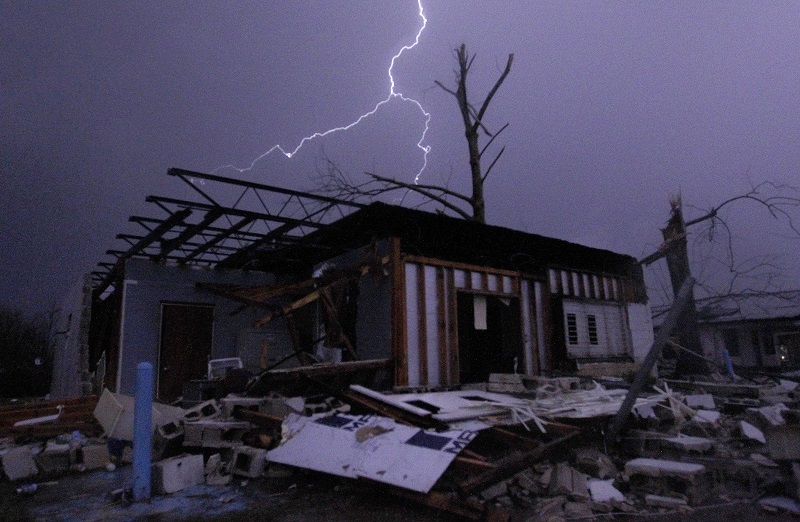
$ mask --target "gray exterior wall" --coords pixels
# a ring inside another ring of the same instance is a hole
[[[357,353],[362,360],[387,358],[391,358],[391,279],[386,265],[384,271],[378,275],[371,273],[359,279],[359,292],[357,304],[356,334],[357,340]],[[389,240],[382,240],[374,247],[366,247],[352,251],[327,261],[314,269],[325,267],[338,269],[357,268],[376,258],[380,259],[389,254]]]
[[[116,388],[120,393],[131,394],[135,391],[135,367],[140,362],[151,362],[157,376],[162,303],[184,303],[214,305],[212,358],[241,357],[247,368],[255,372],[259,369],[261,340],[267,340],[270,347],[270,359],[278,359],[280,353],[288,353],[292,351],[290,340],[283,322],[277,321],[270,323],[259,329],[252,328],[253,322],[265,312],[250,306],[231,316],[241,308],[241,304],[197,287],[198,282],[255,286],[275,283],[272,275],[254,271],[223,271],[164,265],[141,259],[131,259],[126,262],[123,292],[122,317],[120,339],[120,362]]]

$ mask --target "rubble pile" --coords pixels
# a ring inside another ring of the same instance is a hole
[[[288,397],[272,392],[262,398],[234,394],[185,407],[153,404],[152,494],[167,495],[198,484],[224,486],[239,481],[291,476],[298,468],[369,481],[390,493],[467,518],[563,520],[631,514],[689,512],[698,507],[735,502],[758,502],[764,510],[800,513],[800,389],[795,381],[766,378],[745,384],[718,379],[706,381],[660,381],[634,403],[632,417],[618,441],[610,444],[603,435],[610,418],[618,412],[627,393],[623,382],[600,383],[571,378],[529,378],[516,375],[493,375],[488,383],[458,390],[386,394],[356,385],[324,395]],[[111,471],[130,462],[133,427],[133,398],[105,391],[99,398],[90,398],[93,419],[87,419],[86,406],[62,425],[66,409],[50,403],[37,409],[0,410],[0,419],[5,419],[0,449],[4,477],[22,484],[68,472]]]

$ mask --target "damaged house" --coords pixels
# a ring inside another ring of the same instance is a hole
[[[229,360],[250,374],[292,375],[292,371],[350,371],[369,376],[369,385],[380,388],[441,388],[486,381],[491,373],[547,375],[557,372],[627,371],[646,355],[654,336],[640,265],[630,256],[519,231],[381,203],[367,205],[207,174],[171,169],[167,173],[183,181],[198,197],[195,201],[150,195],[146,200],[160,209],[161,217],[131,217],[145,232],[117,236],[127,247],[109,252],[113,259],[76,288],[65,303],[58,345],[60,368],[53,381],[53,396],[77,395],[105,387],[124,394],[134,391],[136,363],[149,360],[155,368],[157,399],[168,402],[185,395],[213,373],[218,360]]]
[[[734,365],[744,368],[758,368],[785,371],[800,369],[800,290],[778,292],[743,294],[732,294],[698,300],[697,304],[700,317],[699,324],[701,339],[705,353],[716,360],[722,360],[721,351],[726,348]]]

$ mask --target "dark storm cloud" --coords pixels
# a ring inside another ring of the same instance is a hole
[[[0,214],[2,302],[30,310],[46,308],[81,273],[92,269],[131,214],[144,211],[143,197],[154,192],[186,197],[163,173],[172,166],[208,171],[230,162],[242,168],[276,143],[292,149],[305,135],[350,123],[388,96],[388,60],[417,33],[420,22],[415,1],[391,2],[5,2],[0,5],[1,177],[4,211]],[[748,179],[798,184],[800,122],[797,105],[800,93],[800,5],[791,2],[463,2],[423,1],[428,24],[418,47],[404,54],[395,66],[396,90],[421,101],[432,117],[426,143],[432,147],[423,180],[464,187],[467,164],[462,129],[452,97],[433,86],[433,80],[452,81],[452,49],[463,42],[477,54],[470,87],[478,97],[492,84],[509,51],[515,53],[514,69],[489,112],[488,124],[495,129],[510,121],[502,142],[508,148],[492,177],[487,196],[490,222],[641,256],[657,246],[670,195],[681,190],[685,203],[705,207],[748,189]],[[411,179],[422,164],[416,144],[425,123],[416,107],[394,100],[354,131],[313,141],[293,160],[271,156],[243,176],[264,182],[301,188],[313,184],[314,166],[322,153],[333,158],[354,174],[370,169]],[[779,237],[775,223],[756,207],[743,205],[729,214],[742,254],[777,253],[795,260],[800,250],[797,239]],[[789,271],[795,287],[800,286],[799,273]]]

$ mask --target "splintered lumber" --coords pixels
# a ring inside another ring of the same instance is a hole
[[[345,401],[394,420],[401,423],[415,426],[426,429],[446,430],[450,427],[445,423],[427,416],[416,415],[408,411],[390,405],[349,389],[341,392],[341,398]]]
[[[415,492],[398,488],[392,488],[388,490],[396,496],[410,500],[416,503],[454,514],[465,519],[474,520],[478,520],[483,519],[484,513],[483,505],[473,505],[466,501],[462,500],[454,493],[446,493],[433,491],[426,494],[422,494]]]
[[[632,409],[639,394],[644,387],[653,367],[658,359],[664,346],[675,328],[685,307],[692,298],[692,290],[695,280],[689,275],[683,283],[664,322],[659,329],[656,337],[645,359],[637,372],[634,380],[622,404],[609,425],[606,435],[607,442],[612,444],[617,442],[618,435],[626,423]]]
[[[284,419],[280,417],[274,416],[264,413],[248,410],[244,408],[234,408],[233,413],[233,417],[242,420],[247,421],[261,428],[281,430],[281,427]]]
[[[459,484],[458,488],[463,495],[468,495],[484,488],[489,485],[508,478],[520,471],[532,466],[559,449],[567,442],[580,434],[580,430],[576,429],[572,432],[543,444],[534,449],[523,452],[516,452],[492,463],[494,467],[478,475],[473,476]]]
[[[91,396],[68,399],[9,404],[0,407],[0,435],[7,435],[39,437],[48,437],[76,430],[91,434],[99,433],[99,426],[94,418],[93,412],[97,402],[97,396]],[[55,415],[59,412],[59,406],[63,406],[57,419],[44,423],[14,425],[13,424]]]

